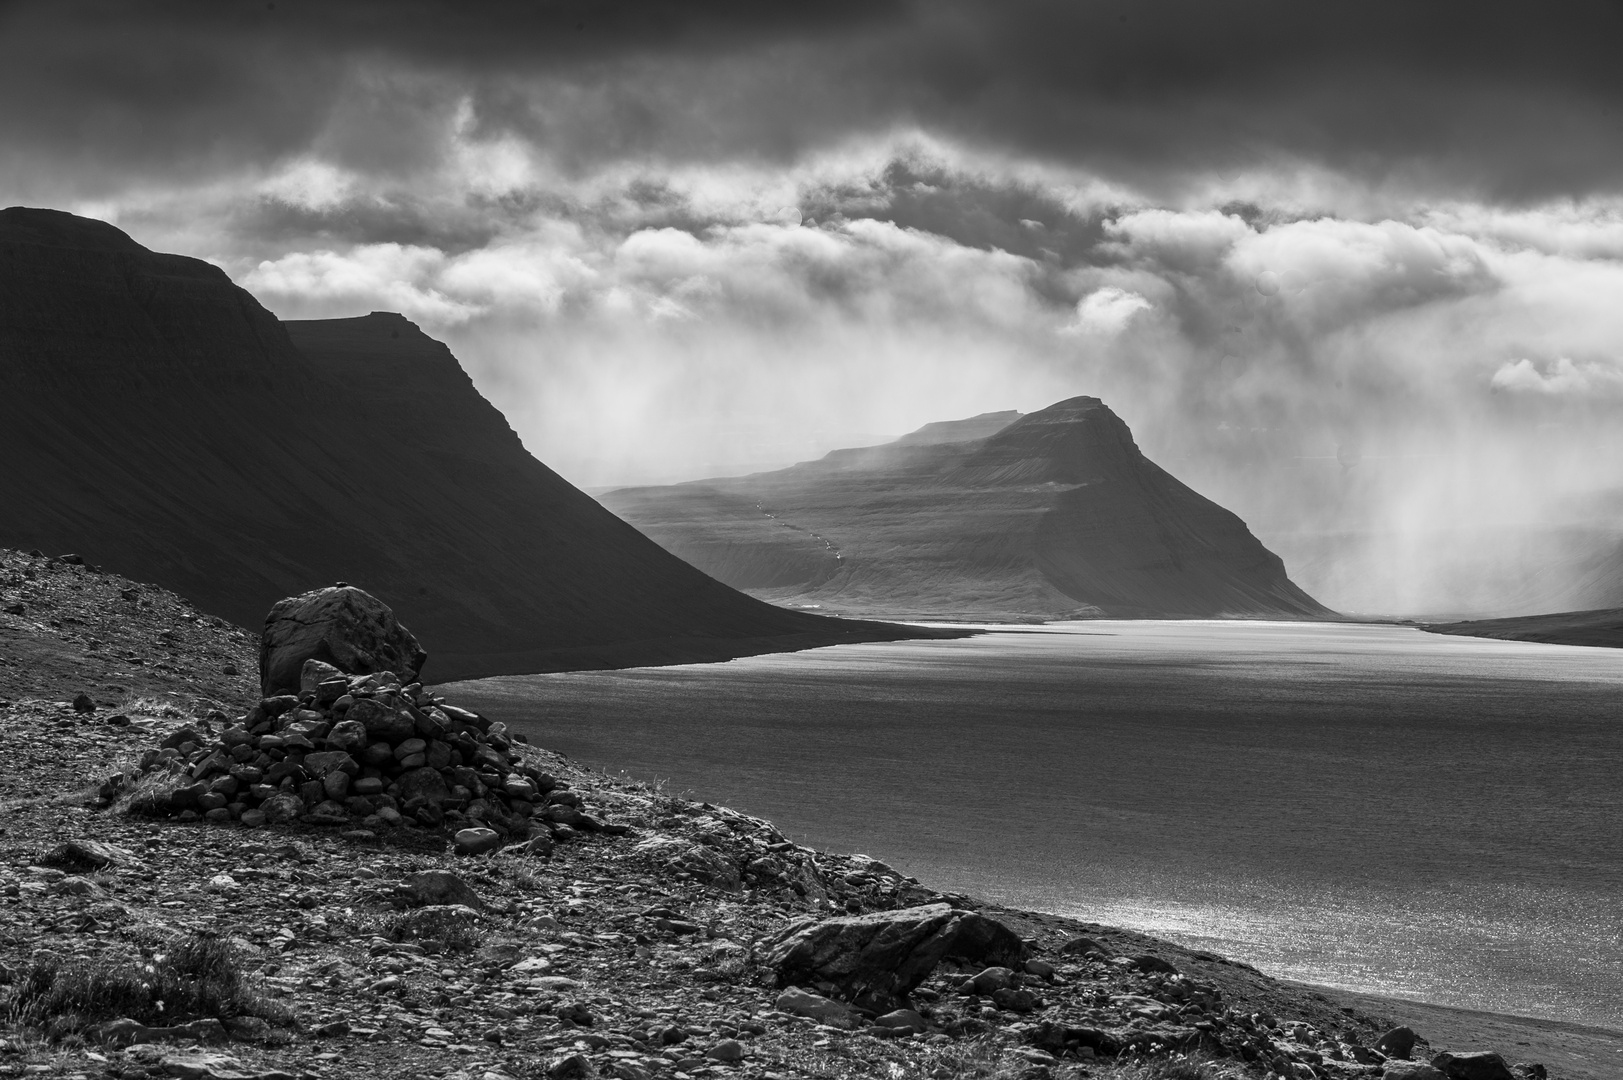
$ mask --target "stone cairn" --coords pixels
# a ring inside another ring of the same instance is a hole
[[[385,606],[359,589],[341,586],[282,601],[271,612],[261,650],[262,681],[273,691],[215,736],[210,724],[181,727],[140,757],[140,779],[132,778],[129,809],[131,813],[250,826],[296,822],[367,829],[411,825],[480,831],[477,838],[458,836],[459,846],[490,847],[532,835],[565,838],[573,831],[625,831],[581,812],[581,797],[526,757],[504,725],[452,705],[391,670],[348,671],[315,656],[289,657],[288,636],[277,628],[291,626],[298,632],[294,648],[344,658],[351,667],[367,666],[376,658],[410,657],[409,679],[426,657]],[[297,689],[285,686],[290,669],[298,671]],[[319,635],[309,628],[326,619]]]

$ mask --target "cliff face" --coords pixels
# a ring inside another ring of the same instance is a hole
[[[662,488],[627,489],[607,494],[602,501],[665,546],[720,579],[776,600],[850,612],[981,617],[1321,617],[1331,614],[1289,580],[1282,562],[1255,538],[1238,517],[1188,488],[1142,455],[1125,424],[1096,398],[1078,397],[1028,415],[992,414],[997,423],[938,424],[884,446],[846,450],[778,472]]]
[[[530,456],[497,410],[481,397],[449,351],[399,315],[283,324],[207,262],[149,252],[112,226],[55,211],[0,210],[0,546],[78,552],[94,563],[175,589],[207,610],[255,627],[276,599],[339,579],[384,597],[430,650],[428,677],[437,680],[492,674],[708,659],[846,640],[892,637],[903,631],[779,610],[725,587],[665,552]]]

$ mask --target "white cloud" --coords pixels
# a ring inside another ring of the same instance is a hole
[[[290,163],[281,170],[260,182],[256,187],[261,195],[286,204],[309,210],[329,210],[344,204],[360,190],[361,179],[349,171],[319,160],[304,158]]]
[[[1615,365],[1596,362],[1576,362],[1569,358],[1559,357],[1542,371],[1532,360],[1525,358],[1503,364],[1492,376],[1491,385],[1495,390],[1552,395],[1623,394],[1623,369]]]
[[[446,295],[430,283],[446,263],[445,256],[436,249],[395,244],[358,246],[346,252],[322,251],[289,254],[279,259],[263,261],[243,276],[242,285],[271,303],[292,301],[296,307],[313,308],[324,313],[356,314],[356,308],[391,310],[440,326],[463,322],[481,312],[479,306]]]
[[[1111,337],[1121,333],[1137,313],[1152,310],[1154,304],[1138,293],[1113,286],[1105,286],[1090,293],[1077,302],[1073,319],[1062,326],[1059,331],[1066,334]]]

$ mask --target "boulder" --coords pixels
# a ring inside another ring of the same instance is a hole
[[[999,990],[1009,988],[1015,985],[1014,972],[1007,967],[995,966],[984,969],[960,985],[960,992],[967,994],[990,995]]]
[[[1477,1052],[1458,1054],[1443,1052],[1432,1058],[1431,1065],[1449,1080],[1518,1080],[1501,1055],[1494,1052]]]
[[[1374,1044],[1374,1048],[1389,1057],[1404,1059],[1408,1059],[1411,1055],[1419,1037],[1413,1029],[1406,1026],[1398,1026],[1384,1033]]]
[[[360,698],[345,713],[345,722],[357,722],[364,726],[370,739],[386,743],[392,746],[413,738],[415,733],[415,724],[410,716],[373,698]]]
[[[767,946],[767,962],[776,970],[779,984],[823,986],[864,1008],[886,1011],[903,1001],[953,949],[967,922],[986,918],[975,913],[956,910],[944,903],[791,925]],[[985,927],[976,926],[970,936],[1002,937]]]
[[[476,910],[484,909],[485,902],[461,879],[448,871],[430,870],[406,875],[397,893],[409,906],[463,905]]]
[[[334,725],[327,736],[327,744],[335,749],[354,753],[365,749],[371,741],[365,725],[357,721],[347,719]]]
[[[929,1026],[925,1018],[919,1013],[911,1009],[898,1009],[880,1016],[875,1021],[876,1025],[885,1028],[914,1033],[922,1033],[927,1031]]]
[[[1036,994],[1027,989],[1011,987],[997,990],[992,994],[993,1001],[998,1008],[1019,1013],[1028,1013],[1034,1011],[1041,1003]]]
[[[324,779],[330,772],[341,771],[352,776],[360,772],[360,766],[348,753],[341,751],[325,751],[306,754],[303,761],[303,767],[309,776],[315,779]]]
[[[1382,1080],[1447,1080],[1443,1073],[1427,1064],[1406,1062],[1388,1065],[1382,1074]]]
[[[420,796],[433,805],[443,803],[449,796],[449,788],[440,772],[430,767],[421,767],[403,772],[396,782],[399,788],[399,799],[404,803]]]
[[[1026,954],[1026,945],[1016,933],[1000,922],[975,912],[961,912],[947,957],[995,966],[1022,967]]]
[[[90,839],[71,840],[59,845],[41,859],[43,865],[82,869],[101,869],[111,865],[130,865],[137,862],[135,855],[128,849],[104,842]]]
[[[305,803],[299,796],[288,793],[280,793],[265,800],[259,808],[267,821],[274,824],[280,824],[296,820],[305,813]]]
[[[458,831],[454,837],[454,850],[459,855],[476,855],[488,853],[500,847],[503,841],[499,834],[489,828],[466,828]]]
[[[348,796],[351,780],[350,774],[338,769],[334,769],[324,775],[322,782],[324,791],[328,800],[341,802]]]
[[[848,1005],[796,987],[789,987],[775,1001],[775,1007],[780,1011],[811,1018],[829,1026],[848,1028],[855,1026],[857,1019],[855,1012]]]
[[[1130,959],[1133,966],[1140,971],[1147,973],[1153,973],[1178,974],[1178,969],[1168,961],[1153,954],[1145,953],[1131,956]]]
[[[267,695],[300,691],[306,661],[314,659],[351,674],[368,674],[390,670],[407,682],[414,681],[428,658],[413,635],[396,619],[391,609],[367,592],[351,586],[323,588],[283,600],[274,605],[267,616],[260,649],[260,671],[262,692]]]

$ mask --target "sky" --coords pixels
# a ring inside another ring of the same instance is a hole
[[[485,2],[0,2],[0,203],[57,207],[112,221],[149,247],[210,259],[284,319],[400,311],[449,345],[539,458],[588,489],[755,471],[894,436],[930,422],[1096,394],[1121,415],[1153,460],[1243,517],[1304,585],[1334,607],[1392,613],[1509,611],[1577,602],[1623,536],[1623,64],[1623,4],[1135,2]]]

